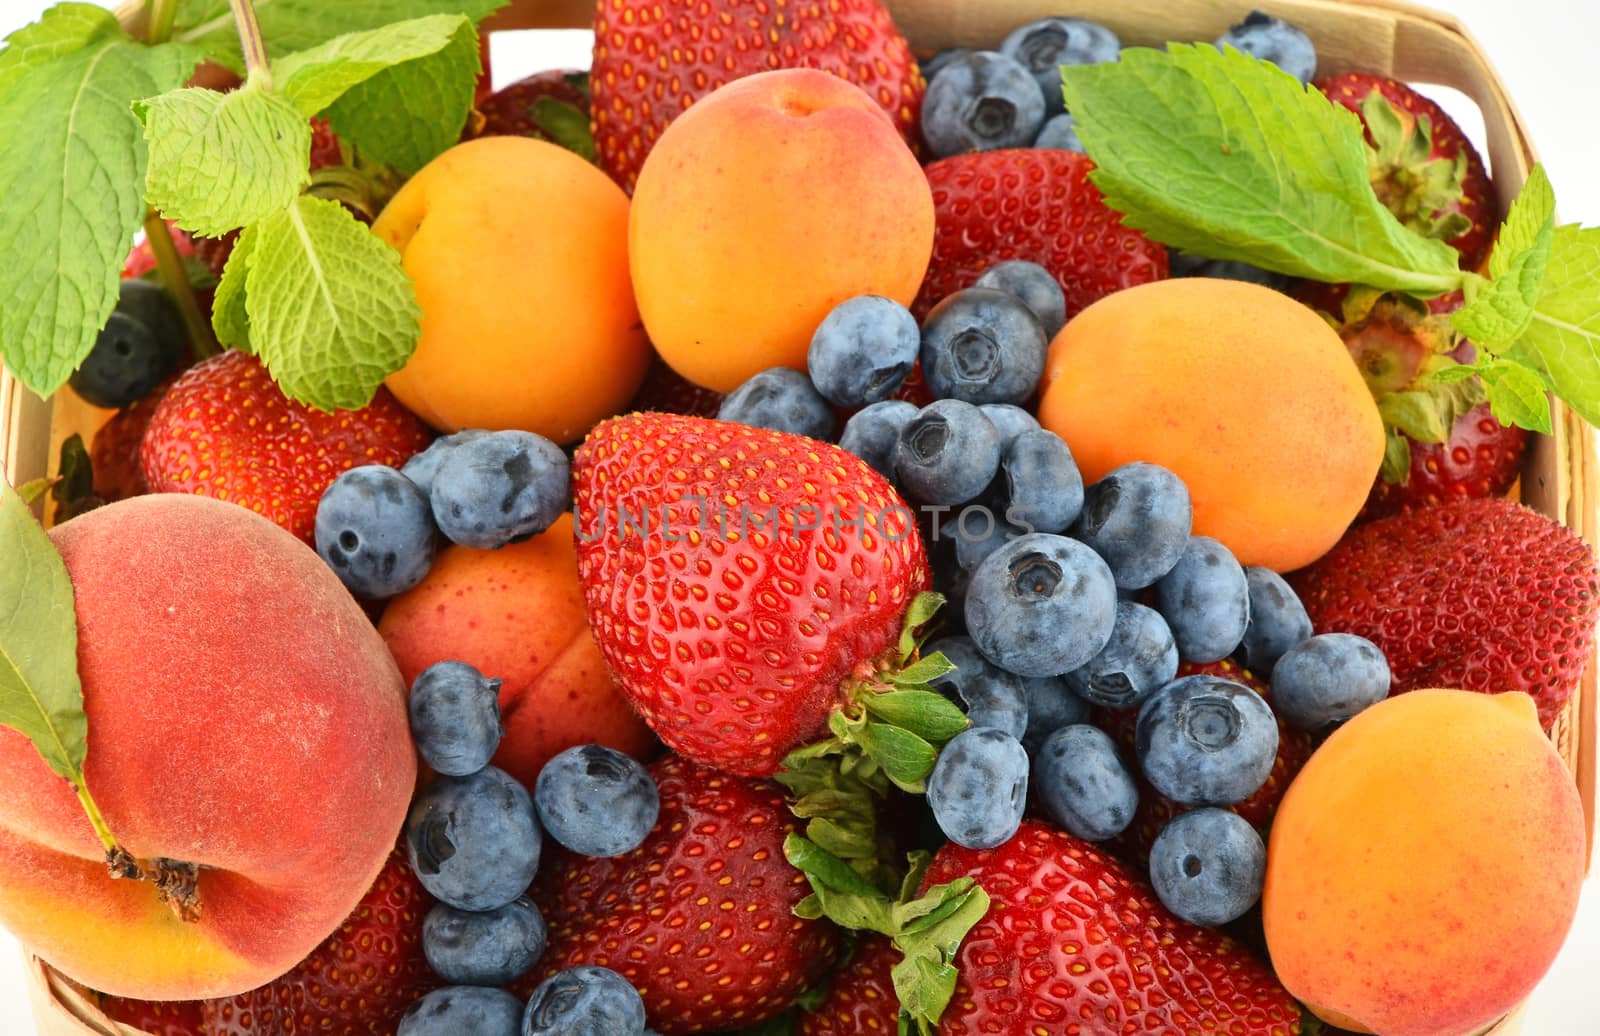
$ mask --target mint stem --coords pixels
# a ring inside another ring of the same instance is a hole
[[[238,30],[249,82],[264,90],[272,89],[271,73],[267,53],[252,0],[229,0],[229,7]]]
[[[219,354],[221,350],[214,336],[210,323],[201,312],[192,288],[184,262],[177,250],[167,224],[154,209],[148,209],[144,221],[144,229],[163,281],[178,308],[188,334],[194,359],[199,360]]]
[[[177,0],[147,0],[148,21],[145,41],[152,45],[156,45],[169,41],[174,25],[177,9]]]

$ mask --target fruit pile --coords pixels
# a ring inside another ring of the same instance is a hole
[[[0,270],[6,297],[48,297],[50,314],[0,309],[5,363],[38,392],[69,388],[106,418],[89,449],[69,441],[56,478],[1,491],[0,736],[0,919],[117,1020],[157,1036],[984,1033],[1474,1034],[1522,1001],[1554,958],[1574,914],[1587,851],[1580,795],[1549,738],[1593,653],[1600,575],[1588,544],[1511,498],[1530,433],[1552,431],[1552,396],[1597,421],[1600,233],[1558,225],[1542,169],[1502,213],[1480,156],[1441,109],[1403,83],[1359,73],[1319,78],[1312,38],[1257,11],[1212,41],[1143,50],[1084,18],[1044,17],[976,48],[916,56],[879,0],[811,4],[598,2],[592,69],[546,71],[491,93],[475,31],[493,0],[408,0],[389,13],[236,2],[236,25],[155,2],[144,41],[80,4],[59,6],[0,50],[0,124],[24,126],[83,94],[57,166],[25,176],[0,156],[0,182],[109,201],[73,224],[48,205],[0,210],[0,239],[58,230],[51,270]],[[23,505],[48,492],[59,524],[45,533]]]

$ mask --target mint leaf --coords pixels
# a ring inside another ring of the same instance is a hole
[[[269,55],[275,57],[311,48],[344,34],[382,28],[391,23],[438,14],[463,15],[476,23],[504,6],[507,0],[288,0],[255,0],[254,5]],[[174,39],[203,44],[209,54],[238,71],[244,69],[238,39],[226,0],[179,0]]]
[[[1532,319],[1516,350],[1536,362],[1548,376],[1554,391],[1591,425],[1600,425],[1600,229],[1569,225],[1556,228],[1542,291]]]
[[[471,22],[461,21],[445,46],[428,55],[396,64],[351,88],[325,112],[334,131],[363,156],[406,174],[415,173],[434,157],[458,142],[469,114],[480,63],[476,32]]]
[[[1484,350],[1497,354],[1516,342],[1528,327],[1543,286],[1554,233],[1554,196],[1542,166],[1536,166],[1512,206],[1490,258],[1489,269],[1494,280],[1483,286],[1478,279],[1469,279],[1466,305],[1452,314],[1452,325]]]
[[[1404,227],[1375,196],[1368,179],[1368,151],[1358,118],[1266,62],[1211,46],[1172,44],[1165,53],[1141,48],[1125,49],[1119,62],[1063,67],[1064,93],[1079,133],[1098,169],[1090,175],[1112,206],[1126,215],[1125,223],[1166,244],[1214,258],[1242,261],[1298,277],[1432,295],[1455,289],[1462,281],[1456,254],[1445,242],[1427,239]]]
[[[420,335],[420,311],[397,252],[336,202],[301,195],[289,208],[257,224],[244,278],[251,345],[287,396],[323,410],[365,407],[385,377],[405,364]]]
[[[464,27],[471,28],[468,20],[461,16],[435,15],[341,36],[273,63],[273,74],[279,90],[307,117],[318,114],[354,87],[394,65],[433,55],[447,47]]]
[[[195,88],[176,90],[135,103],[134,112],[144,124],[144,135],[150,149],[145,197],[162,215],[192,233],[215,238],[286,209],[309,181],[310,126],[305,116],[282,97],[251,84],[227,93]]]
[[[239,234],[229,255],[213,298],[212,326],[218,340],[222,345],[250,352],[246,285],[249,266],[257,238],[256,227],[247,225]]]
[[[1553,430],[1550,407],[1544,383],[1538,374],[1526,367],[1516,364],[1493,364],[1484,370],[1482,375],[1486,394],[1493,416],[1503,424],[1516,426],[1545,434],[1551,434]]]
[[[0,270],[0,355],[24,384],[43,396],[56,391],[88,353],[116,302],[121,266],[145,211],[142,195],[146,164],[145,140],[130,107],[134,100],[176,87],[189,75],[200,55],[195,48],[175,45],[147,46],[109,35],[88,46],[24,69],[0,100],[0,192],[0,253],[8,257]]]
[[[1555,201],[1550,181],[1542,164],[1535,164],[1510,209],[1497,237],[1488,265],[1488,271],[1491,278],[1500,279],[1508,270],[1514,257],[1534,248],[1544,227],[1554,221]]]
[[[7,562],[0,566],[0,723],[28,737],[53,772],[78,787],[84,782],[82,770],[87,750],[87,725],[77,667],[77,631],[72,587],[61,557],[37,521],[0,471],[0,554]]]
[[[81,3],[60,3],[46,10],[37,21],[18,29],[5,38],[7,46],[0,53],[0,98],[4,95],[28,69],[84,48],[97,41],[125,36],[112,12],[96,5]]]

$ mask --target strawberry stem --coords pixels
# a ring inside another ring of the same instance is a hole
[[[238,30],[247,74],[247,81],[264,90],[271,90],[272,84],[269,61],[255,10],[251,0],[229,0],[229,7]]]
[[[221,351],[209,323],[201,311],[193,291],[186,267],[176,248],[167,224],[154,209],[148,209],[144,221],[144,229],[163,282],[178,308],[190,340],[192,355],[198,360],[217,355]]]
[[[174,26],[177,9],[177,0],[148,0],[146,5],[148,20],[146,31],[146,42],[155,45],[166,42],[170,37]]]

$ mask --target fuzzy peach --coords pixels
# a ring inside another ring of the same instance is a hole
[[[1487,695],[1455,690],[1420,690],[1383,701],[1358,715],[1324,742],[1294,781],[1279,808],[1270,837],[1263,915],[1271,959],[1283,985],[1324,1019],[1345,1029],[1395,1036],[1461,1036],[1482,1030],[1523,1000],[1553,962],[1575,915],[1585,868],[1585,821],[1576,785],[1540,725],[1532,699],[1521,693]]]
[[[359,606],[312,550],[272,522],[232,504],[180,493],[132,498],[85,514],[51,531],[74,588],[80,675],[88,724],[85,783],[119,845],[139,859],[191,865],[198,918],[182,920],[149,881],[109,877],[104,850],[71,787],[48,769],[26,737],[0,728],[0,921],[63,973],[103,992],[158,1001],[231,995],[259,986],[291,968],[342,922],[381,869],[405,817],[416,776],[400,674]],[[181,879],[188,868],[167,864]]]
[[[493,763],[531,787],[545,761],[567,747],[595,742],[647,759],[656,742],[650,730],[618,693],[588,627],[577,572],[571,517],[565,516],[539,537],[491,551],[454,546],[442,552],[421,584],[391,601],[378,626],[409,685],[423,669],[441,660],[459,660],[473,665],[488,677],[501,679],[500,699],[504,737]]]
[[[630,257],[635,289],[646,328],[662,359],[691,382],[727,393],[761,370],[783,365],[804,370],[807,348],[818,324],[836,304],[858,294],[879,294],[909,304],[916,294],[931,256],[935,219],[931,190],[920,166],[888,115],[869,94],[833,75],[812,69],[784,69],[738,79],[711,94],[674,120],[651,150],[635,187],[629,225]]]
[[[1086,480],[1094,481],[1118,465],[1139,460],[1160,464],[1184,478],[1193,500],[1195,534],[1212,536],[1227,545],[1242,563],[1286,571],[1311,563],[1335,544],[1363,505],[1384,455],[1385,432],[1375,402],[1340,338],[1313,310],[1267,288],[1239,281],[1186,277],[1118,291],[1088,307],[1070,321],[1049,347],[1038,415],[1042,425],[1065,438]]]
[[[422,310],[421,339],[409,362],[386,381],[394,396],[429,424],[446,432],[466,427],[528,429],[562,444],[577,439],[594,423],[621,410],[639,387],[652,355],[641,326],[629,276],[627,249],[628,200],[620,188],[590,163],[556,145],[521,137],[485,137],[450,148],[410,179],[378,216],[372,231],[398,249]]]

